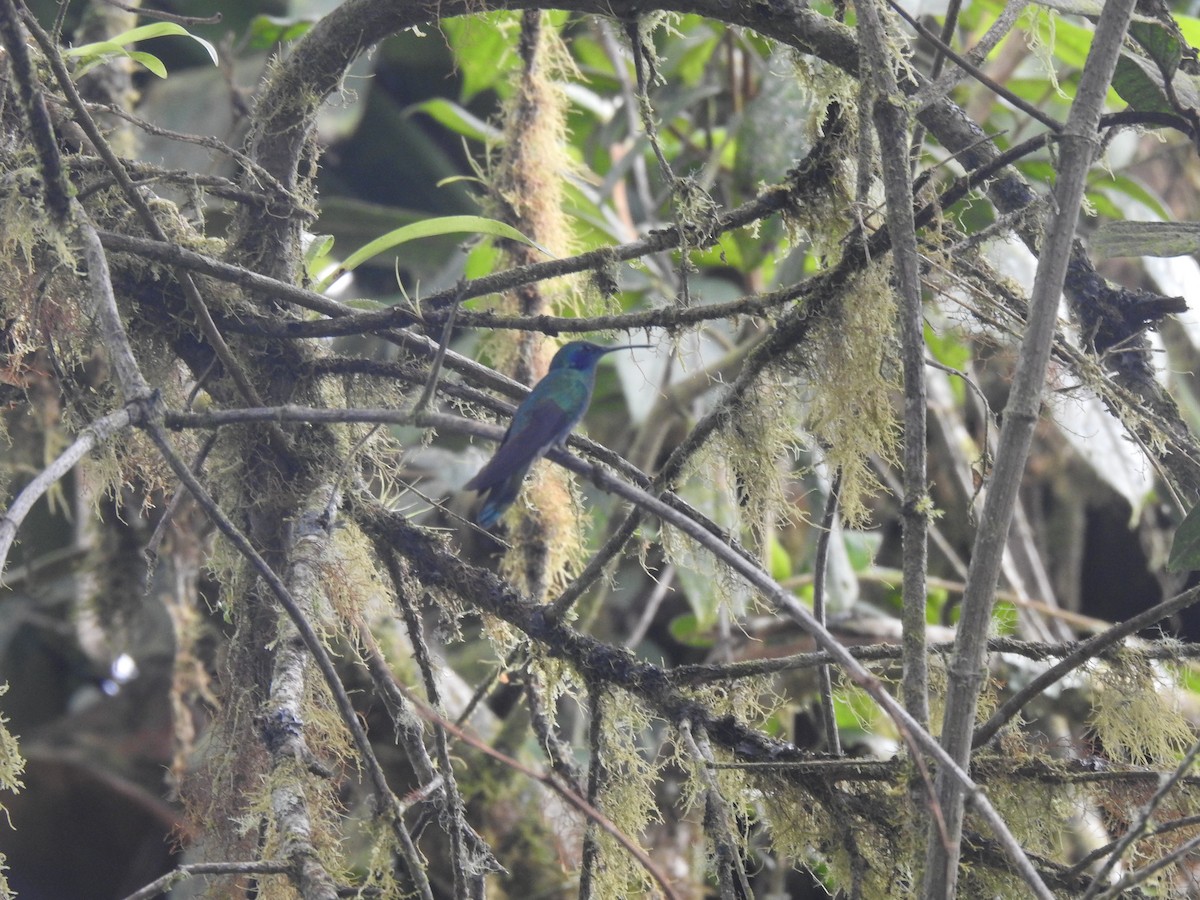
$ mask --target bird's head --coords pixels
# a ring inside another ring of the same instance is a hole
[[[594,369],[601,357],[606,354],[616,350],[648,347],[651,345],[622,345],[610,347],[606,347],[587,341],[572,341],[560,348],[550,363],[550,370],[571,369],[586,371]]]

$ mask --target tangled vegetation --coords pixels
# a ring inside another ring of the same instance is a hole
[[[1194,894],[1200,828],[1192,763],[1200,751],[1190,570],[1200,564],[1197,332],[1187,314],[1195,271],[1200,21],[1164,3],[973,1],[931,15],[902,2],[602,3],[296,2],[285,18],[249,2],[222,20],[201,0],[169,12],[105,2],[0,0],[0,439],[1,680],[0,799],[14,827],[0,836],[9,895],[151,897],[172,889],[256,897],[703,896],[1131,897]],[[564,339],[631,345],[600,365],[586,427],[537,465],[495,529],[480,529],[468,482]]]

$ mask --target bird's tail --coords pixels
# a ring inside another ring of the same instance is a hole
[[[522,470],[497,483],[488,491],[487,496],[476,518],[479,525],[486,529],[492,528],[507,509],[516,499],[522,485],[526,471]]]

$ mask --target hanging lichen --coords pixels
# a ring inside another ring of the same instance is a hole
[[[21,778],[24,772],[25,761],[20,754],[16,738],[7,728],[8,719],[0,715],[0,791],[15,793],[24,787]],[[16,896],[9,886],[4,873],[6,869],[4,855],[0,853],[0,896],[7,899]],[[0,687],[0,697],[8,691],[8,685],[3,683]],[[0,802],[0,816],[7,815],[4,805]]]
[[[756,777],[762,822],[771,830],[771,842],[781,859],[793,861],[815,871],[826,870],[831,884],[855,888],[851,893],[864,897],[889,897],[910,896],[914,881],[909,866],[915,849],[924,836],[927,819],[914,817],[904,788],[885,782],[864,786],[812,791],[784,777]]]
[[[591,752],[598,754],[601,771],[596,804],[624,835],[637,841],[652,821],[661,817],[655,801],[655,786],[660,777],[659,769],[646,759],[638,743],[639,738],[650,731],[650,718],[642,706],[626,694],[618,698],[602,692],[592,694],[592,702],[601,704],[600,714],[592,718],[601,723],[600,733],[591,737]],[[648,886],[648,874],[611,834],[592,825],[599,859],[594,867],[592,897],[622,897],[634,895]]]
[[[1136,652],[1126,651],[1094,665],[1096,684],[1093,710],[1090,724],[1108,757],[1141,766],[1173,765],[1197,737],[1177,702],[1171,699],[1172,686],[1167,672]]]
[[[900,390],[895,334],[896,306],[885,264],[874,264],[855,278],[806,343],[803,358],[796,360],[808,388],[805,416],[807,430],[819,441],[829,467],[842,472],[841,511],[848,527],[863,527],[869,516],[867,502],[881,487],[872,469],[872,457],[894,459],[899,431],[893,400]]]
[[[715,443],[722,445],[732,470],[736,492],[735,505],[742,527],[753,536],[753,545],[762,559],[767,559],[767,539],[776,522],[790,513],[792,507],[787,496],[784,463],[794,456],[797,445],[797,415],[793,396],[773,372],[768,372],[760,377],[733,411],[728,427],[721,430]]]
[[[573,166],[567,151],[566,120],[569,104],[560,84],[562,74],[573,70],[570,57],[549,17],[536,11],[523,13],[519,50],[522,61],[511,99],[505,104],[503,138],[489,181],[495,214],[553,253],[567,256],[572,250],[571,229],[565,213],[564,176]],[[571,570],[584,555],[584,542],[571,481],[564,471],[543,463],[536,466],[519,499],[503,519],[510,526],[507,539],[512,548],[501,563],[502,574],[524,591],[539,600],[566,585]],[[522,333],[494,337],[486,347],[494,366],[531,385],[545,375],[556,346],[540,334]],[[530,285],[504,295],[497,304],[502,312],[530,315],[582,310],[573,282],[559,279]],[[539,262],[540,252],[524,244],[501,242],[500,255],[507,266]]]

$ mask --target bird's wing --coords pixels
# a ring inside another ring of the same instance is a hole
[[[482,492],[493,487],[518,471],[524,471],[553,446],[562,440],[580,418],[580,405],[587,400],[579,397],[574,378],[561,379],[554,377],[556,373],[550,373],[536,387],[517,410],[496,454],[466,485],[465,489]]]

